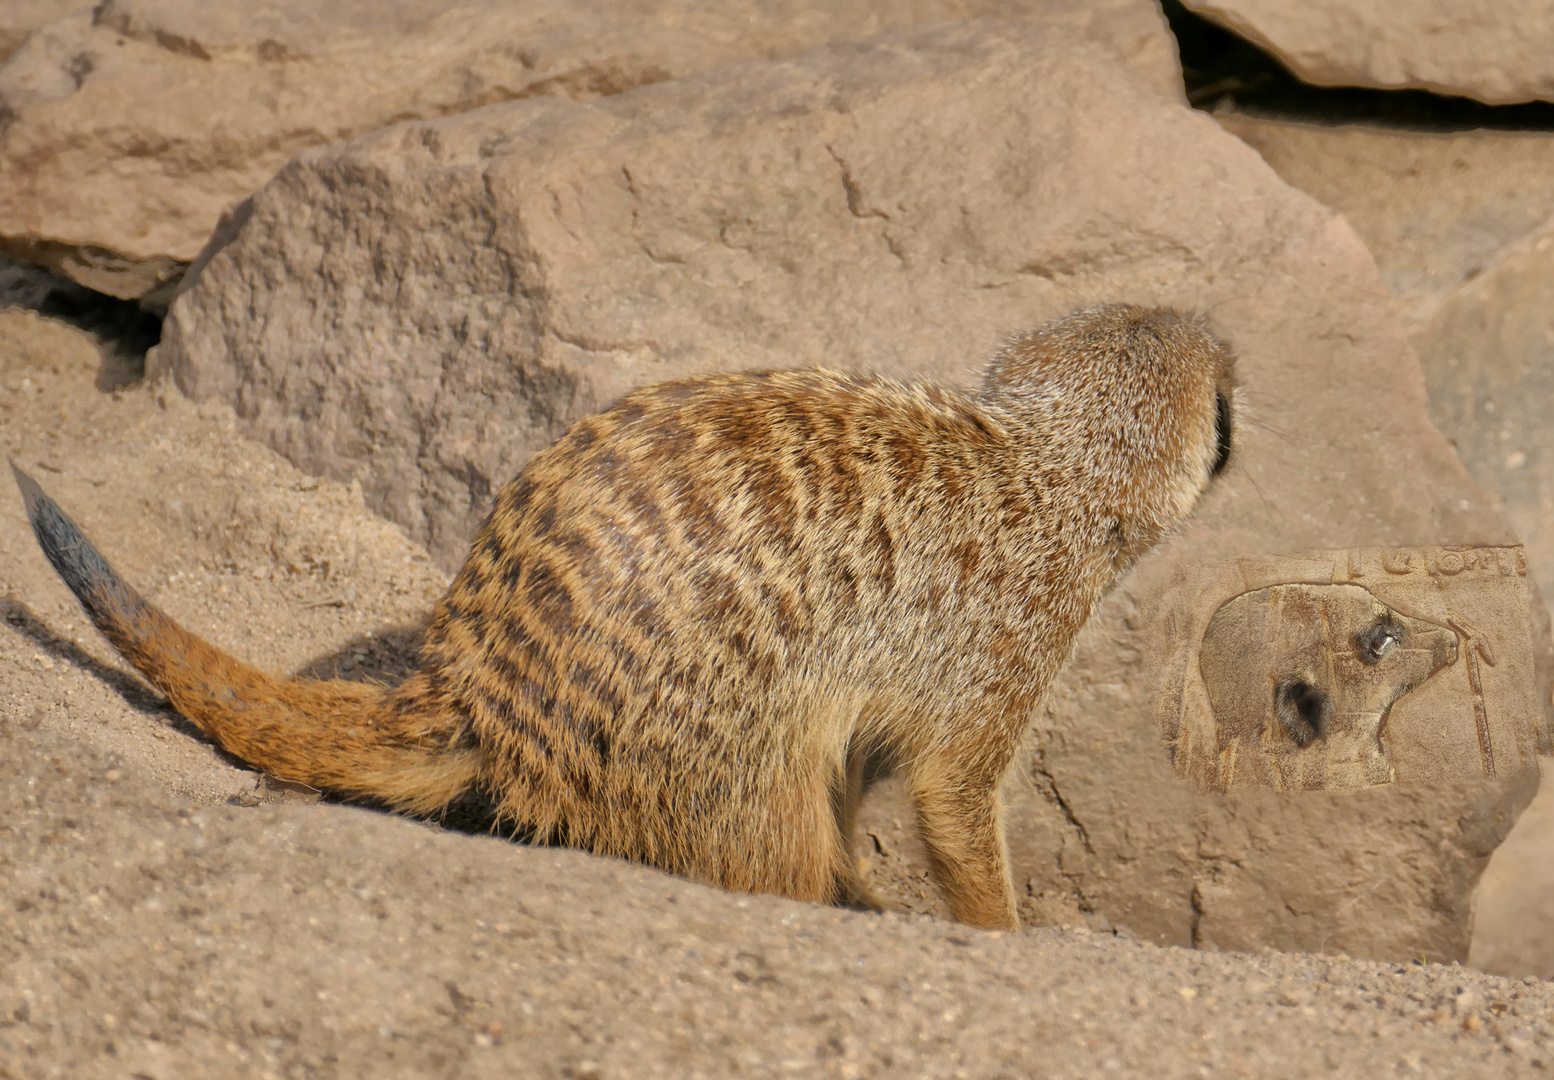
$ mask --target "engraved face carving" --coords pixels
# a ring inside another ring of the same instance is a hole
[[[1458,645],[1453,630],[1394,612],[1361,586],[1286,584],[1235,596],[1218,609],[1207,627],[1199,664],[1217,727],[1217,777],[1221,790],[1252,787],[1283,789],[1365,788],[1393,783],[1394,773],[1385,738],[1385,721],[1393,702],[1457,659]]]

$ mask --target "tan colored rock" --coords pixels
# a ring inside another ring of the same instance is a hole
[[[44,28],[0,70],[0,204],[0,246],[114,296],[139,298],[167,285],[200,250],[222,214],[301,150],[406,120],[435,118],[536,94],[589,99],[729,61],[784,56],[827,41],[861,36],[886,27],[970,15],[1030,18],[1080,29],[1126,58],[1166,94],[1181,95],[1174,43],[1156,6],[1147,0],[911,0],[864,0],[843,5],[790,0],[746,0],[742,2],[512,0],[360,0],[322,5],[304,0],[279,0],[261,7],[221,0],[109,0]]]
[[[1184,6],[1242,36],[1277,57],[1301,79],[1317,86],[1354,86],[1387,89],[1420,89],[1497,104],[1554,99],[1554,9],[1542,0],[1527,0],[1488,7],[1443,0],[1411,0],[1407,4],[1380,0],[1318,0],[1299,4],[1278,0],[1183,0]]]
[[[1365,371],[1367,392],[1418,410],[1423,392],[1365,250],[1341,221],[1283,185],[1256,157],[1205,118],[1152,95],[1099,53],[1058,32],[1006,25],[930,29],[813,52],[782,65],[734,66],[587,104],[542,100],[392,129],[302,155],[243,208],[170,314],[148,370],[172,372],[189,395],[235,401],[250,430],[308,468],[341,478],[361,475],[370,503],[455,566],[493,490],[569,424],[640,384],[710,369],[826,364],[969,382],[1001,338],[1096,297],[1144,297],[1213,310],[1221,326],[1250,325],[1242,345],[1255,358],[1366,357],[1364,346],[1315,345],[1313,330],[1261,329],[1246,315],[1278,296],[1274,318],[1326,326],[1313,302],[1329,292],[1313,281],[1293,290],[1268,260],[1335,260],[1357,276],[1342,310],[1366,312],[1351,333],[1378,344],[1393,366]],[[1304,378],[1251,409],[1286,433],[1277,458],[1315,454],[1318,440],[1288,427],[1354,412],[1340,443],[1368,458],[1279,538],[1287,546],[1318,546],[1333,499],[1370,521],[1372,503],[1389,508],[1419,542],[1501,529],[1475,512],[1478,496],[1443,442],[1421,425],[1403,434],[1360,410],[1348,388],[1323,389]],[[1445,476],[1461,490],[1443,497],[1423,476]]]
[[[1474,131],[1445,134],[1344,125],[1290,123],[1229,113],[1217,116],[1222,125],[1255,147],[1285,180],[1345,214],[1372,251],[1426,375],[1432,421],[1449,438],[1475,478],[1501,506],[1525,544],[1531,579],[1541,585],[1554,584],[1554,523],[1539,461],[1546,389],[1540,382],[1544,298],[1538,290],[1549,269],[1529,263],[1527,250],[1544,242],[1554,201],[1554,138],[1542,132]],[[1533,618],[1546,620],[1541,600],[1536,600]],[[1542,697],[1549,697],[1546,671]]]
[[[1476,894],[1474,927],[1468,962],[1472,967],[1502,975],[1554,979],[1554,783],[1545,782],[1488,864]]]
[[[19,48],[34,31],[73,13],[90,9],[91,4],[84,4],[79,0],[8,0],[0,9],[0,65]]]
[[[1554,137],[1545,132],[1481,130],[1456,132],[1426,132],[1352,124],[1301,123],[1228,112],[1215,114],[1221,125],[1257,149],[1282,179],[1344,214],[1371,250],[1417,350],[1421,345],[1416,335],[1446,296],[1492,265],[1501,252],[1538,229],[1554,209]],[[1428,368],[1432,359],[1422,351],[1421,358]]]
[[[1314,125],[1225,113],[1215,118],[1258,150],[1283,179],[1343,213],[1370,247],[1426,374],[1433,422],[1451,441],[1474,476],[1502,506],[1525,543],[1532,580],[1554,584],[1554,536],[1535,458],[1543,425],[1537,363],[1527,359],[1543,331],[1536,285],[1548,270],[1528,265],[1525,249],[1542,241],[1554,202],[1554,137],[1534,131],[1417,132],[1352,125]],[[1505,331],[1506,356],[1496,358],[1498,331],[1483,332],[1499,318],[1495,311],[1528,321],[1520,331]],[[1509,391],[1506,372],[1523,364],[1535,384]],[[1480,356],[1488,379],[1473,383]],[[1534,619],[1546,619],[1540,600],[1534,604]],[[1483,297],[1489,306],[1484,313],[1470,316]]]
[[[1554,430],[1549,419],[1554,396],[1554,226],[1553,222],[1501,250],[1484,269],[1441,300],[1430,320],[1413,334],[1430,391],[1432,418],[1526,542],[1531,572],[1541,582],[1554,584]],[[1554,922],[1554,894],[1545,887],[1554,876],[1554,825],[1546,805],[1550,796],[1546,782],[1543,805],[1512,833],[1515,843],[1498,856],[1479,900],[1470,960],[1488,970],[1518,975],[1554,973],[1554,940],[1545,929]]]
[[[1479,273],[1441,300],[1430,319],[1412,335],[1425,370],[1436,425],[1452,439],[1461,458],[1484,486],[1498,497],[1506,516],[1526,540],[1532,570],[1540,581],[1554,583],[1554,429],[1550,423],[1550,404],[1554,402],[1554,222],[1504,249]]]
[[[1146,616],[1178,563],[1337,547],[1507,543],[1511,536],[1426,417],[1423,385],[1369,254],[1343,220],[1280,182],[1256,155],[1209,120],[1152,92],[1101,52],[1055,29],[994,23],[899,32],[770,64],[724,68],[585,104],[540,100],[397,128],[300,156],[237,214],[172,312],[152,363],[195,397],[234,401],[245,427],[312,471],[360,479],[370,502],[453,565],[494,489],[576,418],[645,382],[712,369],[819,364],[968,383],[998,339],[1089,300],[1122,299],[1204,308],[1241,354],[1246,412],[1235,465],[1184,536],[1135,572],[1082,635],[1074,664],[1035,719],[1031,743],[1009,787],[1011,851],[1028,921],[1085,922],[1157,941],[1251,948],[1266,944],[1380,956],[1465,955],[1472,883],[1530,791],[1521,775],[1396,791],[1255,793],[1233,806],[1177,777],[1158,727],[1156,682],[1143,657],[1158,627]],[[911,861],[911,822],[894,780],[883,781],[865,808],[882,885],[932,911],[936,898]]]

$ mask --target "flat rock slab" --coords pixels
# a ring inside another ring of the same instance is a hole
[[[1449,295],[1491,266],[1502,252],[1539,230],[1554,209],[1554,136],[1546,132],[1490,130],[1430,132],[1352,124],[1310,124],[1227,112],[1214,114],[1220,124],[1255,148],[1285,181],[1344,214],[1372,252],[1407,332],[1415,336]],[[1432,358],[1422,350],[1421,359],[1428,369]]]
[[[1535,578],[1554,586],[1554,429],[1549,422],[1549,403],[1554,400],[1554,220],[1550,221],[1497,253],[1478,274],[1445,297],[1413,337],[1424,367],[1437,426],[1453,440],[1463,461],[1485,487],[1497,496],[1505,515],[1524,536]]]
[[[1452,0],[1414,0],[1402,4],[1379,0],[1322,0],[1293,4],[1278,0],[1183,0],[1185,7],[1224,26],[1276,56],[1302,80],[1320,86],[1355,86],[1385,89],[1420,89],[1497,104],[1554,100],[1554,9],[1542,0],[1523,0],[1491,6],[1457,3]]]
[[[435,118],[537,94],[588,99],[734,60],[786,56],[825,42],[862,36],[892,26],[977,15],[1038,19],[1081,30],[1125,58],[1165,94],[1181,95],[1174,43],[1157,7],[1146,0],[913,0],[868,0],[843,4],[782,0],[706,3],[695,0],[473,0],[357,0],[320,5],[306,0],[277,0],[260,9],[234,0],[109,0],[96,6],[57,5],[60,19],[42,28],[0,73],[0,245],[112,296],[140,297],[164,288],[200,250],[221,216],[301,150],[412,118]]]
[[[1554,583],[1554,454],[1543,407],[1554,392],[1547,377],[1554,320],[1549,314],[1554,278],[1550,236],[1554,234],[1554,136],[1534,131],[1411,132],[1354,125],[1311,125],[1229,114],[1216,117],[1225,127],[1255,147],[1285,180],[1344,214],[1374,254],[1425,375],[1432,419],[1523,540],[1531,580],[1544,587]],[[1540,600],[1534,604],[1534,620],[1543,620]]]
[[[445,120],[411,123],[300,156],[235,216],[172,311],[151,364],[196,398],[232,402],[247,429],[310,471],[360,480],[369,502],[454,566],[494,490],[571,422],[643,383],[713,370],[817,364],[969,384],[999,338],[1099,298],[1204,308],[1240,353],[1245,411],[1234,468],[1206,499],[1189,530],[1141,566],[1096,615],[1046,706],[1010,787],[1010,836],[1027,920],[1091,924],[1162,942],[1323,949],[1375,956],[1466,955],[1473,882],[1532,789],[1528,776],[1458,782],[1361,801],[1344,792],[1303,800],[1297,815],[1281,792],[1252,793],[1233,806],[1197,796],[1164,753],[1147,650],[1160,628],[1148,618],[1175,565],[1305,549],[1511,542],[1510,533],[1426,417],[1423,383],[1370,256],[1344,220],[1283,184],[1245,144],[1139,82],[1111,56],[1062,31],[1013,22],[899,31],[780,62],[731,66],[591,102],[523,101]],[[911,838],[878,832],[882,879]],[[880,829],[912,817],[881,785]],[[1453,723],[1477,724],[1466,697]]]
[[[1366,542],[1466,540],[1505,532],[1423,415],[1421,385],[1369,256],[1343,221],[1280,182],[1257,157],[1202,116],[1150,92],[1109,56],[1062,31],[1019,23],[952,24],[817,50],[785,63],[734,65],[586,104],[539,99],[392,129],[301,155],[240,210],[172,309],[148,372],[171,371],[188,395],[233,401],[249,430],[310,471],[362,481],[371,504],[453,567],[498,486],[569,424],[639,385],[703,371],[817,364],[969,384],[1000,339],[1095,299],[1130,299],[1206,309],[1244,355],[1254,400],[1243,461],[1259,484],[1287,463],[1311,474],[1313,454],[1333,455],[1334,483],[1289,514],[1257,512],[1297,546],[1384,513]],[[1259,413],[1286,444],[1254,427]]]
[[[18,1080],[57,1076],[175,1078],[203,1075],[647,1077],[804,1075],[818,1077],[1057,1075],[1297,1077],[1335,1070],[1493,1078],[1544,1075],[1554,1034],[1554,991],[1449,966],[1391,965],[1284,955],[1228,956],[1154,947],[1080,931],[998,936],[922,917],[877,916],[713,891],[618,862],[469,836],[340,806],[191,807],[168,797],[130,765],[18,722],[0,710],[0,1062]]]

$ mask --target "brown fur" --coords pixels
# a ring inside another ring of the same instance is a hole
[[[1077,632],[1118,572],[1183,519],[1228,451],[1232,358],[1201,326],[1172,312],[1115,305],[1078,312],[1003,348],[976,394],[819,371],[718,375],[646,388],[578,424],[503,489],[426,633],[420,669],[393,691],[348,683],[270,680],[190,636],[116,580],[76,589],[114,644],[192,720],[238,757],[281,777],[428,813],[472,788],[538,837],[643,862],[722,887],[828,902],[857,895],[846,840],[864,757],[884,757],[906,772],[932,862],[956,918],[982,927],[1018,928],[997,792],[1031,712],[1068,655]]]

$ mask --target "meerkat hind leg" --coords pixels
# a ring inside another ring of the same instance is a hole
[[[716,832],[688,845],[696,854],[687,866],[671,866],[667,869],[729,890],[778,895],[813,903],[834,903],[842,898],[849,860],[836,812],[834,769],[819,769],[783,777],[764,792],[763,797],[741,806],[727,806],[721,813]]]
[[[973,926],[1017,932],[1020,927],[1009,866],[998,794],[999,778],[982,775],[985,769],[959,769],[953,761],[916,762],[912,770],[912,795],[918,814],[920,831],[935,877],[945,895],[955,919]]]

